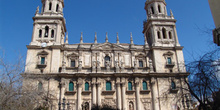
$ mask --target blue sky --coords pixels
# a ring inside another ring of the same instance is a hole
[[[145,1],[147,0],[65,0],[64,15],[66,22],[67,30],[69,34],[69,43],[79,43],[80,37],[80,33],[83,32],[84,42],[94,42],[94,38],[95,32],[97,32],[98,42],[105,42],[105,33],[108,32],[109,42],[116,43],[116,33],[119,32],[119,38],[121,43],[130,43],[130,32],[132,32],[135,45],[136,44],[144,44],[144,38],[142,33],[143,27],[143,22],[146,18],[146,13],[144,9]],[[168,13],[170,9],[172,9],[174,16],[177,21],[176,26],[180,44],[184,47],[183,51],[186,62],[191,61],[195,57],[206,52],[215,47],[214,43],[213,45],[211,30],[215,27],[207,0],[166,0]],[[18,54],[26,55],[26,46],[30,43],[32,35],[33,23],[32,17],[34,16],[37,6],[41,6],[41,0],[0,0],[0,47],[4,50],[8,60],[12,60],[16,58]],[[211,32],[207,33],[202,30]]]

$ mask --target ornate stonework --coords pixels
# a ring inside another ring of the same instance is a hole
[[[130,39],[130,43],[121,43],[116,35],[117,39],[116,43],[112,43],[108,42],[108,36],[106,32],[106,43],[97,43],[97,33],[95,33],[95,40],[91,43],[84,43],[82,33],[79,44],[69,44],[68,40],[71,36],[67,35],[65,20],[63,14],[63,10],[64,4],[63,0],[42,0],[43,6],[41,12],[37,8],[34,18],[34,29],[31,42],[27,47],[27,54],[25,72],[22,74],[24,78],[23,83],[23,89],[30,89],[29,84],[36,88],[40,85],[45,90],[51,93],[54,97],[53,106],[51,109],[56,110],[60,107],[59,104],[64,102],[62,100],[64,97],[69,102],[71,110],[84,110],[91,109],[92,105],[96,104],[100,105],[105,104],[115,107],[121,110],[172,110],[171,104],[177,103],[178,107],[183,109],[182,103],[177,102],[174,98],[181,98],[180,95],[186,93],[180,87],[185,85],[184,81],[180,79],[189,75],[186,72],[184,65],[184,60],[182,51],[183,47],[180,46],[177,35],[174,16],[168,16],[166,9],[166,4],[164,0],[147,0],[145,6],[148,18],[144,23],[143,33],[145,38],[144,45],[134,45],[132,33]],[[179,89],[171,90],[171,83],[174,82]],[[49,10],[49,2],[53,6]]]

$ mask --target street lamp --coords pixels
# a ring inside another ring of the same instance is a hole
[[[64,96],[63,101],[62,106],[63,104],[63,110],[65,110],[66,100]]]
[[[58,104],[59,110],[61,110],[61,103],[59,102]]]

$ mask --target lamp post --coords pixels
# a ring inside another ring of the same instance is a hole
[[[59,110],[61,110],[61,103],[59,102],[58,104]]]
[[[67,106],[67,110],[70,110],[70,105],[68,100]]]
[[[65,110],[66,100],[64,96],[63,101],[62,106],[63,104],[63,110]]]

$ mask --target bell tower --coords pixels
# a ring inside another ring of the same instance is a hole
[[[65,20],[63,16],[64,0],[41,0],[42,4],[41,13],[38,6],[34,17],[33,18],[34,22],[33,27],[32,41],[31,41],[30,45],[41,46],[43,42],[43,44],[48,46],[55,45],[59,45],[64,44],[64,39],[66,31],[66,27]]]
[[[150,47],[154,46],[171,47],[180,46],[178,40],[175,23],[176,23],[176,19],[175,21],[172,11],[170,9],[170,16],[168,16],[166,7],[166,3],[165,0],[147,0],[145,4],[145,9],[147,13],[147,21],[144,22],[144,28],[143,32],[146,38],[149,45]]]
[[[154,72],[162,73],[173,72],[171,73],[180,72],[185,72],[183,52],[182,51],[183,47],[181,47],[179,43],[176,28],[176,24],[175,26],[176,21],[174,18],[172,11],[170,9],[170,15],[167,14],[166,4],[165,0],[147,0],[145,4],[145,9],[147,13],[147,19],[144,23],[144,27],[143,31],[145,38],[146,43],[152,52],[151,57],[153,64],[154,68]]]

